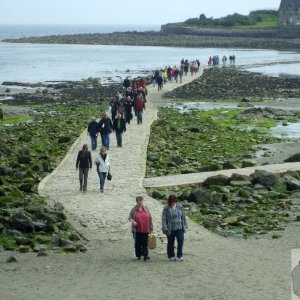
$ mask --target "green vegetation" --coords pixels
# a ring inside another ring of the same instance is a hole
[[[252,12],[247,16],[236,13],[218,19],[208,18],[204,14],[200,14],[199,18],[191,18],[182,23],[166,24],[169,26],[186,26],[186,25],[194,27],[205,28],[223,28],[250,29],[271,29],[277,27],[278,19],[278,11],[274,10],[259,10]]]
[[[69,239],[73,235],[73,230],[67,221],[62,206],[56,204],[52,207],[47,206],[46,201],[37,194],[37,187],[40,181],[59,164],[71,146],[88,124],[91,117],[99,115],[102,107],[94,105],[78,106],[69,106],[54,105],[45,107],[35,106],[37,113],[31,117],[28,123],[21,121],[28,120],[28,116],[6,117],[3,122],[10,121],[11,126],[0,126],[0,155],[1,159],[0,174],[0,218],[4,221],[0,223],[0,243],[6,250],[14,250],[24,245],[28,246],[32,249],[45,248],[50,248],[57,234],[61,237]],[[15,229],[19,231],[18,235],[11,236]]]
[[[32,119],[32,117],[27,115],[20,115],[16,116],[6,116],[4,119],[0,120],[0,127],[6,124],[15,124],[17,123],[31,121]]]
[[[273,119],[255,119],[251,121],[240,120],[237,117],[242,110],[237,109],[229,110],[222,109],[203,112],[195,112],[187,114],[180,114],[177,110],[166,108],[162,108],[159,113],[159,119],[153,123],[148,147],[147,176],[156,176],[172,174],[219,170],[229,163],[234,169],[234,166],[238,167],[247,166],[247,159],[251,158],[254,152],[254,148],[257,144],[272,143],[279,140],[267,134],[267,128],[273,127],[276,123]],[[161,152],[161,148],[165,149]]]

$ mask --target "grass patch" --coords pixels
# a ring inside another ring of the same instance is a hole
[[[6,125],[9,124],[17,124],[23,122],[31,121],[34,119],[30,116],[26,115],[19,115],[17,116],[5,116],[4,119],[0,120],[0,126]]]

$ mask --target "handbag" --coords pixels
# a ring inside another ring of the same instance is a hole
[[[108,172],[107,175],[107,180],[110,180],[108,181],[112,180],[112,176],[110,172]]]
[[[156,238],[154,234],[153,233],[149,235],[148,238],[148,248],[151,250],[156,249]]]

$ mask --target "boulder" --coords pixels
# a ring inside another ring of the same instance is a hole
[[[267,171],[263,170],[255,170],[255,172],[254,173],[250,175],[251,180],[253,184],[260,184],[266,187],[270,187],[274,185],[277,181],[278,183],[279,178],[277,175]]]
[[[13,173],[13,169],[9,167],[4,166],[0,166],[0,175],[7,176],[12,174]]]
[[[210,203],[212,198],[211,191],[201,188],[196,188],[191,191],[191,193],[188,198],[189,201],[197,203],[198,205],[202,205],[208,203]]]
[[[71,137],[67,136],[60,136],[58,139],[58,143],[67,143],[71,141]]]
[[[293,155],[284,160],[284,162],[300,162],[300,153],[297,153]]]
[[[230,181],[229,177],[228,177],[224,175],[220,174],[220,175],[213,176],[208,178],[203,182],[203,186],[218,185],[224,186],[228,185]]]

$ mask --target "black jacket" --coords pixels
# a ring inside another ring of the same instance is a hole
[[[113,123],[114,131],[118,132],[122,132],[121,133],[126,131],[126,124],[124,118],[119,119],[117,118],[116,118]],[[118,129],[118,121],[120,121],[120,125]]]
[[[85,154],[83,150],[80,150],[77,157],[76,163],[76,167],[77,169],[79,165],[79,168],[92,168],[92,160],[90,151],[85,152]]]

